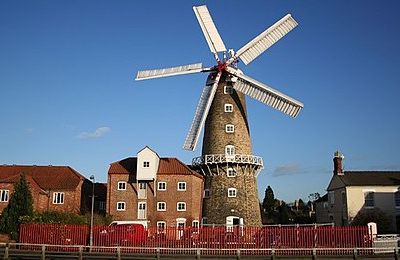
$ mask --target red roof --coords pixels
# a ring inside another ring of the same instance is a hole
[[[195,175],[199,177],[203,177],[198,173],[191,169],[185,164],[176,158],[160,158],[159,166],[157,174],[160,175]],[[130,157],[117,162],[111,163],[108,173],[111,174],[132,174],[136,176],[136,171],[137,157]]]
[[[21,173],[26,173],[28,181],[30,178],[35,181],[40,188],[44,190],[72,190],[77,187],[81,180],[86,179],[72,168],[68,166],[37,166],[15,165],[0,165],[0,182],[14,183],[18,181]]]

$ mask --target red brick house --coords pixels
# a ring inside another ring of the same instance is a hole
[[[171,226],[183,227],[186,226],[198,226],[200,222],[202,213],[202,204],[204,180],[202,176],[190,168],[182,162],[175,158],[161,158],[153,151],[150,148],[146,147],[138,152],[137,157],[131,157],[112,163],[108,172],[107,197],[107,213],[113,216],[114,220],[127,220],[136,221],[149,227],[154,226],[162,227]]]
[[[80,213],[89,209],[91,190],[91,182],[71,167],[67,166],[37,166],[15,165],[0,165],[0,212],[2,212],[7,205],[14,188],[14,184],[19,181],[21,174],[25,174],[29,186],[33,197],[33,209],[38,212],[51,211]]]

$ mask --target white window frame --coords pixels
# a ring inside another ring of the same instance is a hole
[[[228,113],[232,113],[233,111],[233,105],[231,104],[224,104],[224,112]]]
[[[182,181],[180,182],[178,182],[177,185],[177,190],[180,191],[186,191],[187,185],[187,183]],[[181,185],[185,186],[182,188],[179,186]]]
[[[230,166],[227,170],[227,177],[228,177],[232,178],[237,176],[237,173],[235,169],[231,167]]]
[[[225,85],[224,88],[224,94],[233,94],[233,87],[229,85]]]
[[[116,205],[116,210],[119,211],[126,211],[126,202],[122,201],[118,201]]]
[[[165,182],[158,182],[157,189],[159,191],[166,191],[167,187],[167,183]],[[160,188],[160,185],[164,185],[163,189],[161,186]]]
[[[143,167],[145,168],[149,168],[150,166],[150,161],[143,161]]]
[[[375,206],[375,190],[363,190],[364,198],[364,208],[374,208]],[[367,205],[367,200],[370,201],[372,200],[372,206],[371,205]],[[367,199],[367,196],[370,194],[372,194],[372,199],[371,198]]]
[[[237,197],[237,189],[235,188],[228,188],[228,194],[227,192],[228,197],[232,198]]]
[[[117,184],[117,190],[126,190],[127,184],[127,182],[125,181],[119,181]],[[124,187],[121,187],[122,186]]]
[[[177,211],[183,212],[181,211],[186,211],[186,202],[177,202]],[[183,205],[183,208],[180,207],[180,205]]]
[[[225,132],[228,133],[234,133],[235,131],[235,126],[232,124],[226,124],[225,127]]]
[[[166,211],[167,207],[167,206],[166,202],[157,202],[157,211]],[[164,206],[161,206],[162,205]]]
[[[235,154],[235,146],[233,145],[226,145],[225,148],[225,155],[228,156],[234,156]]]
[[[2,190],[4,189],[0,190],[0,202],[8,202],[9,200],[9,190]]]
[[[64,204],[65,198],[65,193],[63,192],[53,192],[53,204]]]
[[[193,232],[196,233],[198,232],[200,225],[200,224],[199,220],[193,220],[192,223]]]
[[[166,221],[157,221],[157,233],[165,233],[166,231]]]

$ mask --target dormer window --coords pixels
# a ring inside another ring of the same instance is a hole
[[[150,162],[148,161],[144,161],[143,164],[144,169],[145,168],[149,168],[150,166]]]

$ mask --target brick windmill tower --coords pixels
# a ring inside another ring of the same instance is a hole
[[[303,106],[302,103],[244,74],[237,67],[238,58],[247,65],[253,60],[297,26],[297,22],[288,14],[237,51],[227,50],[214,24],[210,14],[206,6],[198,6],[193,8],[209,47],[217,62],[215,66],[206,68],[200,63],[162,69],[139,71],[135,80],[140,80],[177,75],[204,72],[209,73],[206,83],[201,95],[192,124],[187,136],[183,148],[189,150],[195,150],[203,126],[205,126],[202,151],[202,156],[193,159],[192,163],[205,177],[203,208],[203,219],[206,224],[261,226],[256,177],[263,167],[263,161],[261,157],[253,155],[246,109],[245,96],[249,96],[292,117],[296,117]]]

